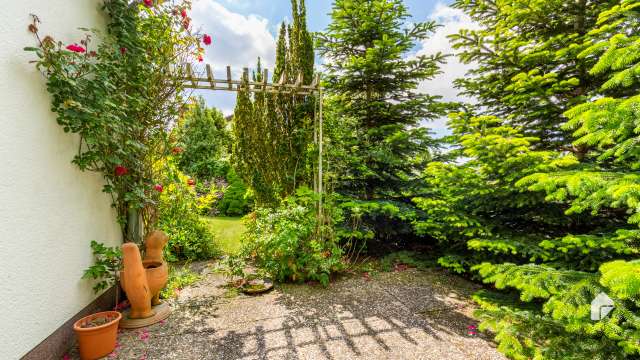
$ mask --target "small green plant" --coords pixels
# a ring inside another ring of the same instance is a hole
[[[227,279],[233,280],[236,278],[245,278],[246,274],[245,273],[246,263],[242,256],[229,256],[223,260],[222,265],[222,272]]]
[[[117,284],[119,279],[119,273],[122,263],[122,253],[120,247],[108,247],[101,243],[94,241],[91,242],[91,247],[95,261],[94,265],[85,270],[82,279],[92,279],[97,281],[93,288],[94,292],[98,293],[103,290]]]
[[[160,296],[164,299],[168,299],[177,296],[180,290],[200,280],[202,277],[189,269],[188,264],[181,267],[170,266],[169,270],[169,276],[166,287],[161,291]]]

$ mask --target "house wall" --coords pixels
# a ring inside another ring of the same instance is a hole
[[[79,42],[82,32],[77,27],[104,27],[104,20],[98,0],[17,0],[4,2],[0,16],[0,82],[2,89],[0,98],[0,232],[0,359],[16,359],[25,355],[97,297],[92,290],[92,282],[80,279],[84,269],[92,264],[92,256],[89,245],[92,239],[115,246],[121,242],[120,232],[108,196],[100,191],[103,183],[99,174],[81,172],[70,162],[77,150],[78,137],[64,132],[56,123],[43,77],[29,61],[34,60],[34,54],[23,51],[24,46],[35,46],[34,36],[27,31],[31,13],[38,15],[42,21],[41,32],[65,43]]]

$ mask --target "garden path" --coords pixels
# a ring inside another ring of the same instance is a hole
[[[328,288],[305,285],[279,285],[272,292],[259,296],[229,296],[223,276],[213,270],[212,264],[202,263],[193,266],[203,275],[203,280],[181,291],[177,299],[171,301],[173,312],[167,321],[144,330],[122,331],[119,335],[119,347],[112,357],[119,359],[363,359],[476,359],[480,360],[505,359],[484,335],[467,336],[467,326],[478,324],[470,315],[473,310],[470,294],[478,288],[464,280],[437,270],[420,271],[411,269],[400,272],[382,273],[372,276],[351,275],[332,282]]]

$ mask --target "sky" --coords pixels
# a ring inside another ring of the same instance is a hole
[[[215,76],[223,77],[227,65],[231,65],[236,79],[244,67],[255,67],[256,59],[261,56],[264,66],[272,70],[275,57],[275,44],[278,30],[282,21],[291,21],[291,0],[194,0],[191,15],[195,28],[213,37],[213,45],[206,48],[205,62],[213,67]],[[417,45],[413,53],[406,56],[426,55],[438,52],[453,53],[446,35],[457,32],[460,28],[475,28],[475,24],[461,11],[451,8],[449,0],[404,0],[412,17],[409,21],[415,22],[433,20],[442,25],[431,38]],[[442,66],[443,73],[435,79],[420,84],[418,91],[441,96],[448,101],[461,100],[453,86],[453,80],[464,75],[470,66],[459,63],[455,57],[450,57],[447,63]],[[308,26],[310,31],[323,31],[330,22],[332,0],[306,0]],[[232,114],[235,103],[235,93],[218,91],[203,91],[199,93],[205,98],[208,105],[218,108],[226,115]],[[440,136],[446,135],[448,131],[445,118],[424,124]]]

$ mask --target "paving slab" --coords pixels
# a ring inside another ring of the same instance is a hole
[[[223,276],[213,271],[211,266],[198,264],[204,279],[181,291],[179,297],[170,301],[172,313],[166,321],[145,329],[120,331],[118,349],[109,357],[115,359],[181,359],[279,359],[401,359],[500,360],[507,359],[495,349],[495,345],[483,334],[471,337],[467,335],[467,325],[478,325],[471,315],[475,307],[469,297],[477,289],[476,285],[438,270],[419,271],[414,269],[398,272],[382,273],[366,278],[355,274],[337,279],[326,288],[307,285],[277,285],[273,291],[262,295],[227,297],[226,281]],[[78,355],[75,350],[70,353],[72,359]]]

